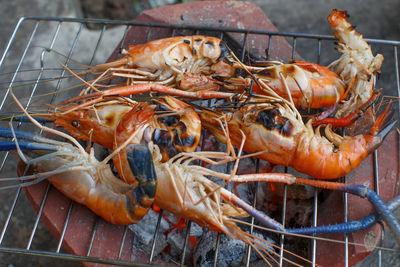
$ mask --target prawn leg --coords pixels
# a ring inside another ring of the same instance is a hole
[[[224,98],[231,98],[237,95],[235,93],[231,93],[215,91],[204,91],[190,92],[181,90],[158,84],[150,83],[140,84],[133,85],[123,86],[89,94],[76,97],[69,99],[63,102],[66,104],[90,99],[92,99],[65,112],[67,113],[77,109],[93,105],[102,101],[104,98],[112,96],[127,96],[137,94],[156,92],[157,93],[162,93],[170,95],[190,98],[201,99]]]
[[[314,118],[311,118],[316,121],[312,123],[313,127],[321,125],[331,124],[334,127],[346,127],[350,125],[363,115],[375,102],[376,100],[380,95],[381,94],[373,94],[370,99],[355,111],[346,116],[342,118],[329,118],[327,117],[336,111],[336,105],[326,111],[326,113],[324,112]]]
[[[19,142],[18,144],[20,148],[20,149],[29,150],[36,150],[53,151],[57,151],[58,149],[57,147],[53,145],[37,143],[23,142]],[[16,143],[12,141],[7,141],[9,142],[0,142],[0,151],[16,150],[18,148],[17,147]]]

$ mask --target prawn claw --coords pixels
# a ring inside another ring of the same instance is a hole
[[[139,196],[140,202],[144,201],[143,197],[146,196],[145,199],[154,198],[156,190],[156,177],[154,165],[151,153],[149,149],[146,145],[136,144],[129,144],[127,147],[127,159],[130,167],[139,184],[139,188],[142,188],[144,192],[143,196]],[[144,202],[140,204],[145,204]]]
[[[376,212],[386,223],[392,232],[396,239],[400,245],[400,223],[398,222],[389,208],[377,194],[372,190],[368,188],[363,186],[356,185],[350,184],[352,185],[347,185],[339,189],[339,190],[363,197],[368,199],[374,207]]]
[[[395,121],[394,121],[387,126],[378,133],[377,136],[382,139],[382,142],[390,132],[395,125],[396,125],[397,121],[396,119]]]

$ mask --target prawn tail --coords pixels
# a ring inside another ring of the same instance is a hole
[[[391,103],[389,103],[386,107],[384,111],[379,115],[374,124],[371,128],[370,130],[370,134],[373,135],[378,135],[382,137],[383,138],[389,133],[391,129],[396,123],[396,121],[393,122],[387,126],[383,129],[382,129],[386,123],[390,120],[393,114],[393,110],[390,110]]]

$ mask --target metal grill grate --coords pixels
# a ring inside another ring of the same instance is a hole
[[[271,40],[279,35],[287,38],[292,45],[292,59],[295,59],[296,53],[302,54],[301,49],[309,49],[311,43],[314,53],[313,57],[307,60],[323,64],[329,63],[332,59],[325,55],[322,47],[331,47],[333,52],[334,39],[332,36],[308,34],[273,32],[254,30],[202,27],[198,26],[175,25],[90,19],[79,19],[47,17],[25,17],[20,19],[10,39],[0,60],[0,67],[2,71],[1,82],[2,88],[19,87],[24,83],[32,83],[31,88],[22,95],[27,96],[25,106],[30,107],[35,96],[52,91],[59,92],[50,96],[46,103],[55,103],[57,97],[63,98],[65,79],[57,79],[54,87],[44,89],[43,82],[54,76],[65,77],[66,73],[64,69],[48,66],[50,50],[60,49],[60,40],[68,41],[61,53],[66,55],[63,64],[69,65],[80,47],[79,38],[85,28],[85,23],[95,23],[103,25],[102,30],[91,34],[93,42],[90,52],[85,51],[89,64],[94,63],[99,54],[103,52],[104,37],[108,32],[112,31],[117,41],[122,40],[121,47],[125,44],[124,40],[130,26],[142,27],[147,29],[146,39],[150,39],[152,31],[163,29],[172,30],[172,35],[209,33],[222,39],[228,38],[231,34],[242,35],[243,42],[238,47],[242,60],[246,58],[246,39],[252,35],[262,35],[268,37],[268,47],[266,51],[267,59],[270,52]],[[47,185],[44,196],[33,224],[33,228],[27,243],[23,245],[10,246],[4,245],[4,240],[11,228],[12,216],[18,216],[18,204],[21,200],[21,187],[10,193],[14,196],[9,199],[9,209],[5,218],[1,218],[0,252],[42,256],[75,261],[103,263],[121,265],[135,265],[135,263],[122,259],[123,248],[130,245],[126,243],[128,228],[124,228],[117,256],[113,258],[91,256],[94,242],[101,229],[97,219],[93,228],[87,252],[85,256],[72,255],[61,251],[65,234],[68,228],[71,214],[76,205],[70,202],[67,214],[61,235],[55,249],[51,251],[35,250],[31,248],[51,186]],[[385,88],[391,88],[384,94],[399,95],[399,60],[398,50],[400,42],[380,40],[366,40],[372,43],[384,52],[390,69],[383,72],[393,74],[386,83]],[[1,169],[10,168],[15,173],[15,162],[7,153],[2,157]],[[379,165],[378,158],[375,151],[374,162],[375,190],[379,193]],[[3,90],[0,112],[7,112],[8,105],[11,101],[8,96],[10,90]],[[314,192],[313,223],[316,227],[318,217],[317,210],[318,200],[317,190]],[[317,250],[316,240],[313,239],[310,258],[315,266]],[[281,220],[285,223],[286,205],[286,186]],[[187,224],[185,243],[182,249],[184,255],[191,224]],[[21,36],[21,28],[31,29],[31,34],[27,36]],[[215,257],[215,265],[217,260],[220,237],[218,235]],[[280,241],[280,248],[285,248],[285,239],[282,234]],[[347,221],[347,195],[345,199],[344,214]],[[154,242],[153,249],[148,259],[149,263],[153,263]],[[36,58],[32,57],[34,49],[41,51]],[[251,249],[248,250],[246,266],[249,265]],[[344,250],[348,251],[348,239],[345,238]],[[348,267],[348,253],[344,259],[344,265]],[[40,37],[40,44],[45,44],[45,48],[36,45]],[[22,47],[23,54],[18,55],[16,51]],[[183,254],[181,263],[181,267],[185,264]],[[161,212],[157,224],[157,230],[161,219]],[[123,26],[118,28],[109,29],[112,26]],[[109,48],[107,54],[113,50],[114,46]],[[157,237],[158,230],[154,234],[154,241]],[[249,232],[253,231],[253,220],[252,225]],[[382,262],[379,254],[378,262]],[[282,251],[280,262],[282,266]],[[39,61],[41,66],[36,67]]]

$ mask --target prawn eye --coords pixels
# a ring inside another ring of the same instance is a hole
[[[73,120],[71,123],[72,126],[76,128],[78,128],[80,125],[78,121],[77,120]]]

